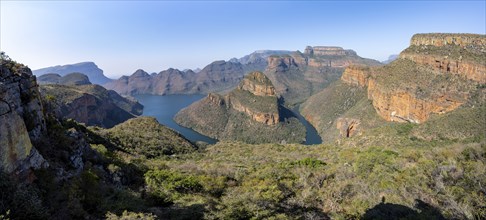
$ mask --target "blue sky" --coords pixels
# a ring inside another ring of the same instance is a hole
[[[189,68],[202,68],[214,60],[227,60],[233,57],[240,57],[260,49],[304,50],[305,46],[339,46],[357,51],[360,56],[382,60],[406,48],[412,35],[416,33],[441,32],[486,34],[486,1],[296,1],[103,1],[99,2],[93,1],[0,1],[0,49],[16,60],[26,64],[33,69],[56,65],[75,63],[85,61],[93,61],[105,71],[105,75],[114,78],[132,73],[140,67],[148,72],[158,72],[170,67],[182,69]]]

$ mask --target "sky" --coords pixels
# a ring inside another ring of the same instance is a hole
[[[486,1],[281,1],[100,1],[10,1],[0,0],[0,50],[5,52],[13,59],[27,65],[32,69],[89,61],[95,62],[109,78],[117,78],[123,75],[129,75],[139,68],[149,72],[159,72],[168,68],[189,69],[201,68],[214,61],[240,57],[262,49],[287,50],[304,50],[307,45],[316,46],[340,46],[346,49],[354,49],[360,56],[384,61],[389,55],[397,54],[408,46],[413,34],[434,32],[486,34]]]

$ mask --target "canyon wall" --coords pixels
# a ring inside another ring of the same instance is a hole
[[[418,64],[427,66],[437,71],[449,73],[457,74],[467,79],[479,82],[480,83],[486,83],[486,60],[480,63],[459,59],[452,59],[446,56],[442,56],[430,54],[429,55],[409,53],[401,53],[400,56],[401,59],[408,59],[413,61]]]
[[[418,34],[411,39],[411,47],[401,53],[399,59],[385,67],[371,67],[352,66],[346,68],[340,80],[351,85],[367,88],[368,97],[371,101],[377,113],[387,121],[422,123],[429,119],[431,114],[442,114],[456,109],[468,100],[468,91],[466,87],[475,88],[474,84],[486,84],[486,65],[482,59],[486,53],[486,35],[452,34]],[[446,74],[458,75],[463,78],[454,77]],[[440,56],[444,54],[453,54],[450,56]],[[468,59],[462,60],[463,55]],[[459,56],[454,54],[462,54]]]

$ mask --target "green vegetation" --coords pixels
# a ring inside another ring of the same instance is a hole
[[[240,103],[249,109],[250,111],[255,112],[267,112],[271,113],[279,111],[278,110],[278,102],[277,97],[273,96],[257,96],[247,91],[243,90],[236,89],[229,93],[229,97],[231,101],[237,100]]]
[[[305,128],[295,117],[285,118],[285,108],[279,104],[278,98],[274,96],[257,96],[243,89],[235,89],[225,96],[212,94],[182,110],[175,116],[174,120],[180,125],[191,128],[201,133],[219,140],[223,140],[240,141],[248,143],[302,143],[305,139]],[[267,124],[261,121],[258,121],[251,117],[259,117],[264,120],[264,114],[266,118],[270,115],[279,115],[279,121],[275,124]],[[264,77],[260,79],[265,83],[269,83],[268,78]]]
[[[131,119],[110,129],[100,130],[97,132],[102,136],[112,141],[114,145],[121,146],[125,151],[138,156],[142,156],[146,158],[151,158],[160,157],[164,155],[169,155],[187,153],[195,151],[196,147],[178,133],[166,127],[159,124],[155,118],[149,117],[136,117],[138,118]]]
[[[0,66],[7,68],[10,72],[17,73],[21,69],[26,67],[28,67],[23,64],[17,62],[11,59],[4,51],[0,51]],[[3,70],[2,71],[3,73]]]
[[[462,47],[451,45],[444,46],[438,47],[429,45],[427,46],[418,46],[412,45],[405,50],[401,53],[410,53],[424,55],[433,55],[441,58],[446,57],[453,60],[458,60],[471,61],[479,64],[483,63],[486,58],[486,54],[479,49],[475,48],[474,49],[467,47]]]
[[[321,136],[323,141],[330,144],[339,138],[339,131],[336,127],[336,119],[340,117],[345,118],[352,118],[361,120],[359,126],[364,130],[374,128],[382,125],[386,122],[376,114],[371,102],[366,96],[366,89],[349,85],[340,81],[338,81],[333,83],[328,87],[310,98],[300,106],[301,112],[306,118],[316,129]]]
[[[202,154],[197,153],[176,159],[152,162],[156,164],[163,163],[168,171],[163,172],[164,180],[172,178],[177,185],[182,183],[192,186],[185,196],[192,196],[192,201],[187,198],[173,201],[180,206],[202,200],[197,193],[201,193],[200,182],[193,179],[195,175],[214,175],[227,181],[222,196],[213,198],[205,204],[208,218],[236,219],[263,218],[302,218],[308,215],[315,216],[329,216],[333,218],[358,218],[383,200],[392,204],[399,204],[413,209],[417,199],[424,201],[439,210],[441,214],[448,218],[471,218],[485,216],[485,211],[480,204],[484,203],[478,183],[483,184],[486,177],[486,153],[484,143],[441,142],[435,147],[423,147],[429,142],[419,140],[411,141],[412,147],[405,143],[394,145],[366,146],[354,147],[355,140],[351,140],[339,146],[325,145],[310,147],[298,145],[278,145],[274,144],[256,145],[237,143],[219,143],[206,149]],[[411,128],[399,126],[388,135],[392,137],[398,134],[405,135]],[[165,190],[170,189],[174,186],[163,182],[158,189]]]
[[[388,65],[374,69],[372,77],[376,80],[376,84],[386,91],[411,91],[419,98],[426,100],[436,94],[446,93],[456,99],[461,99],[461,94],[473,93],[477,89],[477,85],[469,81],[458,75],[450,73],[436,74],[430,68],[416,64],[412,61],[404,59],[398,59]]]
[[[486,177],[486,143],[484,135],[475,129],[482,128],[472,119],[485,110],[481,108],[467,108],[435,117],[425,124],[386,123],[334,144],[307,146],[296,144],[249,144],[237,142],[221,142],[203,149],[185,148],[182,139],[170,131],[160,128],[153,118],[141,118],[133,119],[111,129],[87,128],[73,121],[58,122],[52,118],[48,118],[48,133],[44,143],[34,143],[44,157],[49,160],[51,168],[34,172],[37,179],[29,190],[7,178],[1,178],[2,189],[6,189],[0,198],[0,213],[8,218],[23,217],[26,207],[42,217],[59,218],[157,219],[361,219],[382,219],[393,215],[406,219],[454,218],[459,219],[480,219],[486,216],[484,188]],[[76,168],[72,167],[69,156],[74,154],[80,141],[71,136],[75,130],[90,144],[83,157],[84,167],[76,174],[59,181],[55,170],[62,168],[67,173],[75,173]],[[181,150],[170,156],[155,151],[160,143],[162,153],[165,145]],[[454,128],[449,126],[463,126],[463,134],[443,135]],[[353,107],[345,114],[356,114],[360,110]],[[354,106],[368,106],[359,99]],[[19,187],[28,194],[15,194]],[[144,143],[155,143],[148,146]]]
[[[90,126],[94,125],[106,127],[112,127],[115,125],[142,113],[143,106],[136,101],[121,97],[115,92],[104,88],[98,85],[84,85],[70,86],[54,84],[40,85],[40,91],[45,103],[46,111],[50,113],[55,114],[60,117],[70,118],[86,124]]]
[[[108,220],[131,220],[135,219],[140,220],[155,220],[156,218],[156,216],[150,213],[139,213],[124,211],[121,216],[117,216],[116,214],[109,212],[106,214],[105,218]]]

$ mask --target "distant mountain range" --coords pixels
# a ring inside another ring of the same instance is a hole
[[[33,71],[33,75],[40,76],[45,74],[52,73],[59,74],[60,76],[64,76],[71,73],[76,72],[85,74],[89,79],[91,83],[102,85],[113,80],[104,75],[102,70],[93,62],[82,62],[80,63],[54,66],[38,69]]]
[[[84,74],[80,73],[71,73],[64,76],[62,76],[58,74],[52,73],[48,73],[50,74],[45,74],[38,77],[37,76],[37,80],[40,85],[49,84],[73,85],[87,85],[91,84],[88,77]]]
[[[345,50],[339,47],[307,47],[305,53],[285,50],[260,50],[239,58],[233,58],[227,61],[216,61],[208,65],[198,72],[187,70],[182,71],[172,68],[162,71],[157,74],[149,74],[142,70],[138,70],[130,76],[124,76],[117,80],[108,83],[104,85],[107,89],[112,89],[123,95],[146,94],[155,94],[159,95],[172,94],[192,94],[197,93],[204,94],[212,92],[221,93],[229,92],[236,87],[246,73],[257,71],[264,72],[272,80],[279,91],[288,97],[295,93],[300,93],[290,103],[298,102],[320,90],[331,82],[338,79],[346,66],[351,64],[380,65],[378,61],[359,57],[353,50]],[[291,63],[284,64],[287,56]],[[277,67],[281,69],[271,69]]]
[[[140,69],[135,72],[130,76],[123,76],[117,80],[108,83],[104,85],[107,89],[112,89],[121,94],[129,95],[140,94],[155,94],[159,95],[172,94],[190,94],[199,93],[203,94],[211,92],[228,92],[236,87],[246,73],[254,71],[263,71],[267,65],[267,58],[272,55],[281,55],[293,53],[292,51],[276,50],[262,50],[254,52],[239,59],[233,58],[227,61],[222,60],[213,62],[202,69],[195,69],[194,71],[189,69],[181,70],[171,68],[160,72],[157,74],[149,74]]]

